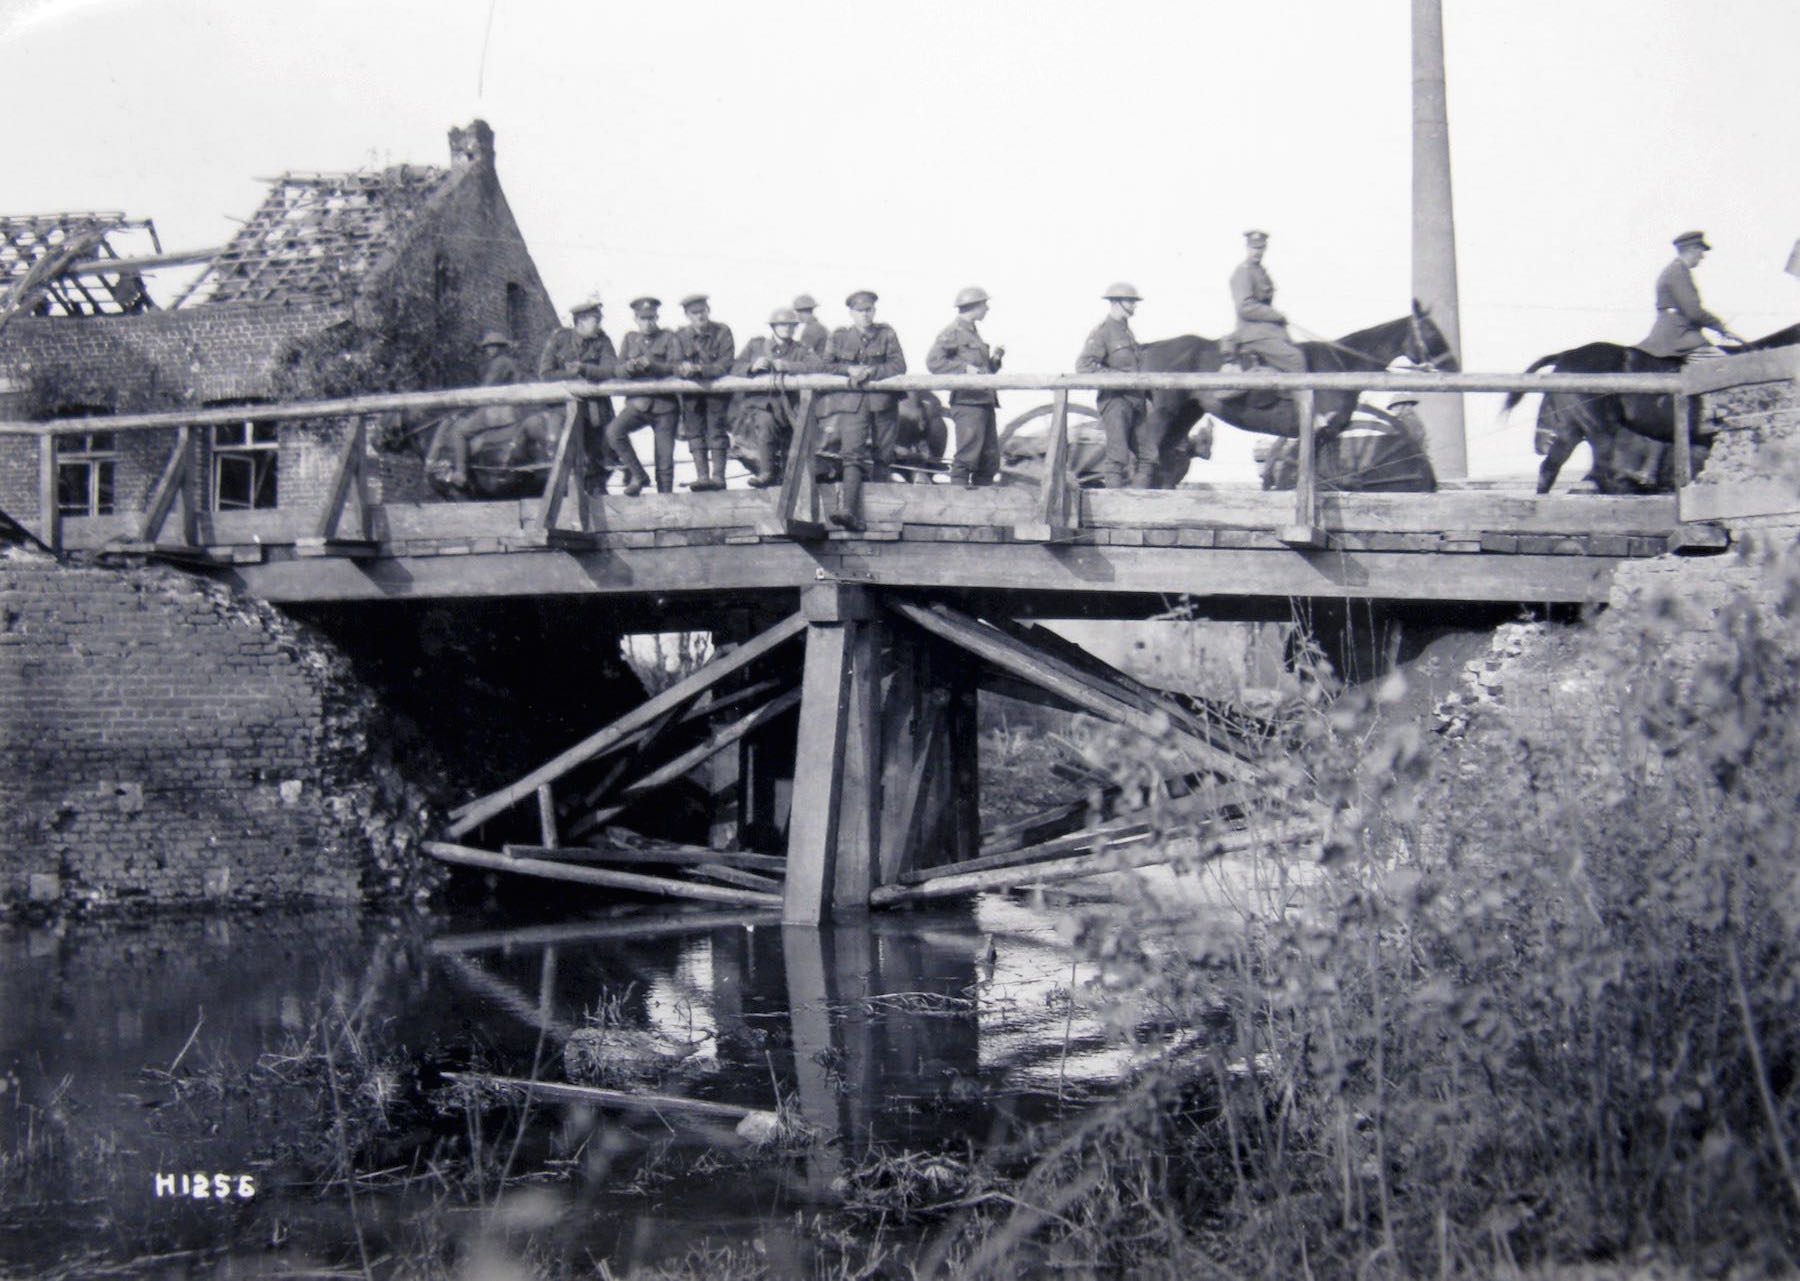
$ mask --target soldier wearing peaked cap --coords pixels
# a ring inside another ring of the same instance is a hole
[[[815,313],[818,304],[810,294],[802,293],[793,300],[792,307],[799,316],[798,340],[816,354],[822,357],[831,332],[816,318]]]
[[[872,471],[877,482],[887,480],[898,441],[897,395],[864,391],[866,383],[905,373],[906,361],[894,329],[873,319],[878,296],[870,290],[856,290],[846,298],[853,322],[831,334],[823,359],[826,371],[847,375],[851,386],[848,391],[826,393],[819,398],[818,412],[824,420],[825,434],[836,434],[843,463],[837,509],[828,518],[835,524],[854,531],[863,529],[859,499],[864,478]]]
[[[998,398],[994,392],[957,390],[950,394],[950,416],[955,425],[956,451],[951,474],[953,482],[973,486],[991,484],[999,469],[999,452],[996,421]],[[937,374],[990,374],[1000,370],[1004,347],[989,348],[976,327],[989,311],[989,296],[979,287],[967,287],[956,295],[957,318],[936,337],[927,357],[927,370]]]
[[[735,413],[736,434],[741,454],[755,471],[748,484],[759,489],[781,483],[784,459],[796,422],[796,409],[788,394],[772,389],[741,394]],[[748,341],[731,369],[738,376],[817,372],[823,368],[823,360],[796,338],[799,314],[792,308],[777,308],[769,317],[770,336],[755,336]]]
[[[1655,288],[1656,317],[1650,332],[1638,345],[1642,350],[1659,357],[1686,359],[1695,355],[1719,355],[1719,350],[1707,341],[1704,330],[1712,330],[1737,342],[1742,342],[1722,320],[1703,307],[1691,273],[1711,248],[1701,231],[1690,231],[1677,236],[1673,242],[1678,256],[1659,273]]]
[[[1148,436],[1148,396],[1140,391],[1102,390],[1096,397],[1106,444],[1100,472],[1106,488],[1148,487],[1155,460],[1155,442]],[[1077,373],[1134,372],[1141,368],[1141,350],[1128,322],[1142,297],[1133,285],[1118,281],[1102,294],[1109,303],[1109,315],[1090,332],[1076,360]]]
[[[1230,290],[1237,324],[1232,336],[1237,353],[1251,363],[1260,362],[1280,372],[1306,372],[1305,356],[1289,337],[1286,316],[1273,306],[1274,284],[1262,262],[1269,237],[1265,231],[1253,229],[1245,232],[1246,258],[1234,271],[1230,280]]]
[[[625,409],[606,429],[605,440],[628,475],[625,494],[636,497],[649,481],[630,441],[630,433],[646,425],[653,427],[656,489],[660,493],[673,493],[675,439],[678,426],[678,400],[668,395],[633,396],[627,398]],[[682,346],[676,334],[659,326],[659,299],[646,295],[631,300],[636,330],[625,335],[619,349],[619,374],[625,378],[643,380],[673,378],[682,359]]]
[[[726,486],[726,470],[729,445],[728,425],[730,398],[724,395],[683,396],[682,401],[682,434],[695,461],[696,477],[691,487],[694,491],[723,490]],[[681,377],[708,380],[726,375],[731,367],[735,343],[730,327],[711,319],[708,295],[698,293],[685,296],[680,302],[689,323],[679,332],[682,354],[677,370]]]
[[[538,359],[537,376],[540,381],[605,381],[618,375],[618,356],[611,339],[601,327],[603,309],[601,300],[596,295],[571,308],[571,326],[559,329],[547,341]],[[605,442],[605,430],[615,416],[610,397],[581,400],[578,421],[587,468],[586,485],[596,492],[605,493],[610,472],[618,463]]]

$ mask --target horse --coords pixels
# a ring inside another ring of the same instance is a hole
[[[404,427],[397,438],[409,442],[428,441],[423,453],[426,480],[439,496],[456,499],[501,499],[542,496],[562,433],[565,411],[559,406],[523,409],[512,406],[495,406],[446,415],[413,427]],[[475,424],[469,442],[466,486],[451,485],[450,430],[459,422]]]
[[[1538,415],[1536,445],[1544,460],[1539,469],[1537,493],[1547,493],[1576,447],[1586,439],[1593,459],[1586,482],[1602,493],[1654,492],[1674,487],[1669,458],[1662,447],[1674,441],[1673,405],[1670,395],[1544,392]],[[1525,369],[1526,374],[1549,368],[1561,373],[1602,373],[1671,372],[1681,369],[1682,359],[1658,357],[1633,347],[1607,342],[1595,342],[1540,358]],[[1800,344],[1800,325],[1793,325],[1727,351],[1739,354]],[[1696,467],[1704,461],[1709,446],[1696,425],[1689,438]],[[1503,401],[1502,416],[1511,413],[1529,392],[1513,391]]]
[[[1231,393],[1159,390],[1152,393],[1148,431],[1157,444],[1157,460],[1152,473],[1152,488],[1170,488],[1181,483],[1193,458],[1188,448],[1189,430],[1203,413],[1248,432],[1290,438],[1300,435],[1294,396],[1278,392]],[[1383,371],[1401,355],[1420,368],[1456,373],[1460,365],[1445,336],[1416,298],[1409,315],[1352,333],[1335,342],[1310,341],[1300,344],[1309,372]],[[1189,334],[1144,345],[1141,368],[1148,372],[1218,372],[1225,361],[1221,342]],[[1315,412],[1327,415],[1319,440],[1327,440],[1347,425],[1360,397],[1353,391],[1318,391],[1314,400]]]

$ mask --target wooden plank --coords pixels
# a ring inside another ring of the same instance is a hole
[[[47,435],[38,438],[38,515],[37,529],[39,540],[54,553],[62,551],[63,523],[60,507],[57,467],[57,442],[55,437]]]
[[[650,1113],[659,1117],[686,1115],[734,1125],[752,1116],[768,1117],[774,1123],[777,1113],[730,1104],[645,1092],[631,1092],[542,1080],[505,1077],[474,1073],[444,1072],[442,1077],[456,1083],[522,1091],[534,1097],[551,1100],[584,1103],[591,1106]]]
[[[721,681],[801,633],[807,627],[804,618],[797,613],[667,689],[602,730],[581,741],[511,785],[452,811],[455,820],[447,831],[459,837],[533,792],[541,784],[554,780],[625,737],[646,726],[673,707],[686,704]]]
[[[1727,550],[1731,544],[1730,532],[1720,525],[1697,522],[1690,522],[1679,525],[1668,538],[1667,551],[1685,554],[1712,554]]]
[[[701,763],[736,743],[762,725],[777,718],[801,703],[801,690],[793,689],[744,715],[730,724],[714,730],[705,741],[621,789],[620,795],[624,797],[641,796],[681,777]]]
[[[918,885],[880,887],[872,896],[872,906],[887,907],[990,890],[1056,883],[1188,859],[1210,859],[1227,853],[1297,843],[1318,838],[1320,828],[1310,820],[1291,820],[1254,829],[1199,835],[1171,833],[1149,850],[1124,850],[938,878]]]
[[[1312,530],[1317,527],[1316,508],[1316,426],[1314,422],[1314,394],[1309,388],[1294,392],[1298,427],[1296,484],[1293,497],[1294,516],[1287,526],[1298,530]]]
[[[1727,521],[1768,516],[1783,516],[1800,513],[1800,491],[1792,482],[1766,478],[1754,478],[1729,484],[1691,484],[1679,492],[1679,511],[1682,522],[1709,521]]]
[[[157,541],[178,494],[188,493],[192,489],[191,462],[192,428],[184,424],[178,428],[174,449],[166,462],[150,497],[139,534],[140,541],[153,544]],[[193,543],[191,523],[184,526],[184,543]]]
[[[847,624],[850,629],[850,671],[845,718],[843,777],[838,804],[837,854],[832,879],[833,914],[866,911],[877,873],[878,839],[877,825],[881,776],[880,742],[878,737],[880,686],[880,645],[885,626],[877,621],[854,621]]]
[[[545,847],[507,843],[501,851],[509,857],[535,858],[573,862],[608,862],[629,865],[693,867],[710,861],[757,871],[785,873],[785,858],[731,850],[715,850],[705,847],[656,842],[639,846],[599,845]]]
[[[1071,672],[1065,665],[1027,647],[993,627],[986,627],[941,605],[931,610],[907,602],[895,602],[891,608],[934,634],[1064,698],[1101,718],[1127,726],[1161,742],[1178,723],[1166,708],[1147,711],[1134,699],[1127,699],[1085,673]],[[1209,768],[1231,779],[1249,780],[1259,777],[1260,771],[1198,737],[1183,732],[1183,749]]]
[[[547,782],[537,787],[537,798],[541,837],[544,847],[554,849],[558,846],[557,817],[551,784]]]
[[[817,926],[827,915],[835,881],[838,809],[843,786],[844,746],[851,674],[850,624],[813,624],[807,627],[801,708],[787,850],[788,870],[783,908],[784,924]]]
[[[759,875],[722,863],[699,863],[690,868],[690,874],[737,887],[761,891],[778,895],[782,892],[783,884],[781,880]]]
[[[772,910],[746,912],[661,912],[654,916],[637,916],[600,921],[589,920],[439,936],[425,943],[427,952],[433,955],[455,955],[495,949],[519,949],[549,945],[663,937],[668,935],[754,927],[779,923],[779,914]]]
[[[781,902],[779,896],[762,892],[676,880],[529,858],[514,858],[443,841],[425,841],[420,847],[430,856],[449,863],[607,888],[622,889],[644,894],[757,907],[777,907]]]
[[[1783,347],[1736,356],[1690,361],[1680,369],[1680,390],[1683,395],[1694,396],[1738,386],[1778,381],[1800,380],[1800,347]]]
[[[1072,493],[1072,484],[1068,472],[1068,423],[1069,393],[1060,389],[1053,393],[1052,410],[1033,520],[1015,524],[1012,529],[1016,538],[1043,541],[1067,537],[1079,520],[1079,498]]]
[[[1433,533],[1449,530],[1548,533],[1622,532],[1627,533],[1661,533],[1674,523],[1674,503],[1671,495],[1608,496],[1559,494],[1540,496],[1479,490],[1444,490],[1434,493],[1319,493],[1316,525],[1331,531],[1356,530]],[[1234,485],[1188,486],[1175,490],[1084,490],[1085,524],[1101,528],[1120,527],[1272,531],[1293,520],[1292,494]]]
[[[1148,823],[1135,822],[1081,830],[1033,844],[988,853],[951,863],[909,871],[899,878],[901,884],[922,884],[932,880],[1046,861],[1080,851],[1098,852],[1152,839],[1154,832]]]
[[[1678,395],[1673,398],[1673,443],[1674,447],[1673,478],[1677,490],[1691,483],[1693,476],[1692,453],[1692,432],[1697,423],[1698,399],[1689,395]]]

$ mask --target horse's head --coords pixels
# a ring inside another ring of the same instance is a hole
[[[1427,310],[1418,300],[1414,298],[1410,318],[1409,331],[1404,354],[1413,364],[1425,369],[1451,373],[1459,372],[1460,367],[1457,355]]]

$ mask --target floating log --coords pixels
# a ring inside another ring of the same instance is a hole
[[[1216,835],[1186,834],[1169,838],[1151,850],[1080,857],[938,878],[918,885],[878,887],[871,895],[871,906],[882,907],[984,891],[1054,883],[1168,863],[1187,856],[1207,858],[1263,846],[1285,845],[1316,838],[1321,830],[1312,820],[1292,820],[1256,828],[1230,831]]]
[[[753,1115],[767,1116],[772,1122],[777,1115],[764,1109],[651,1093],[638,1093],[564,1083],[461,1072],[444,1072],[443,1078],[457,1083],[526,1091],[539,1097],[562,1101],[583,1102],[610,1108],[699,1117],[736,1124]]]
[[[442,841],[426,841],[420,846],[427,854],[449,863],[583,884],[628,890],[646,894],[758,907],[781,907],[780,895],[584,866],[563,864],[537,859],[519,859]]]

